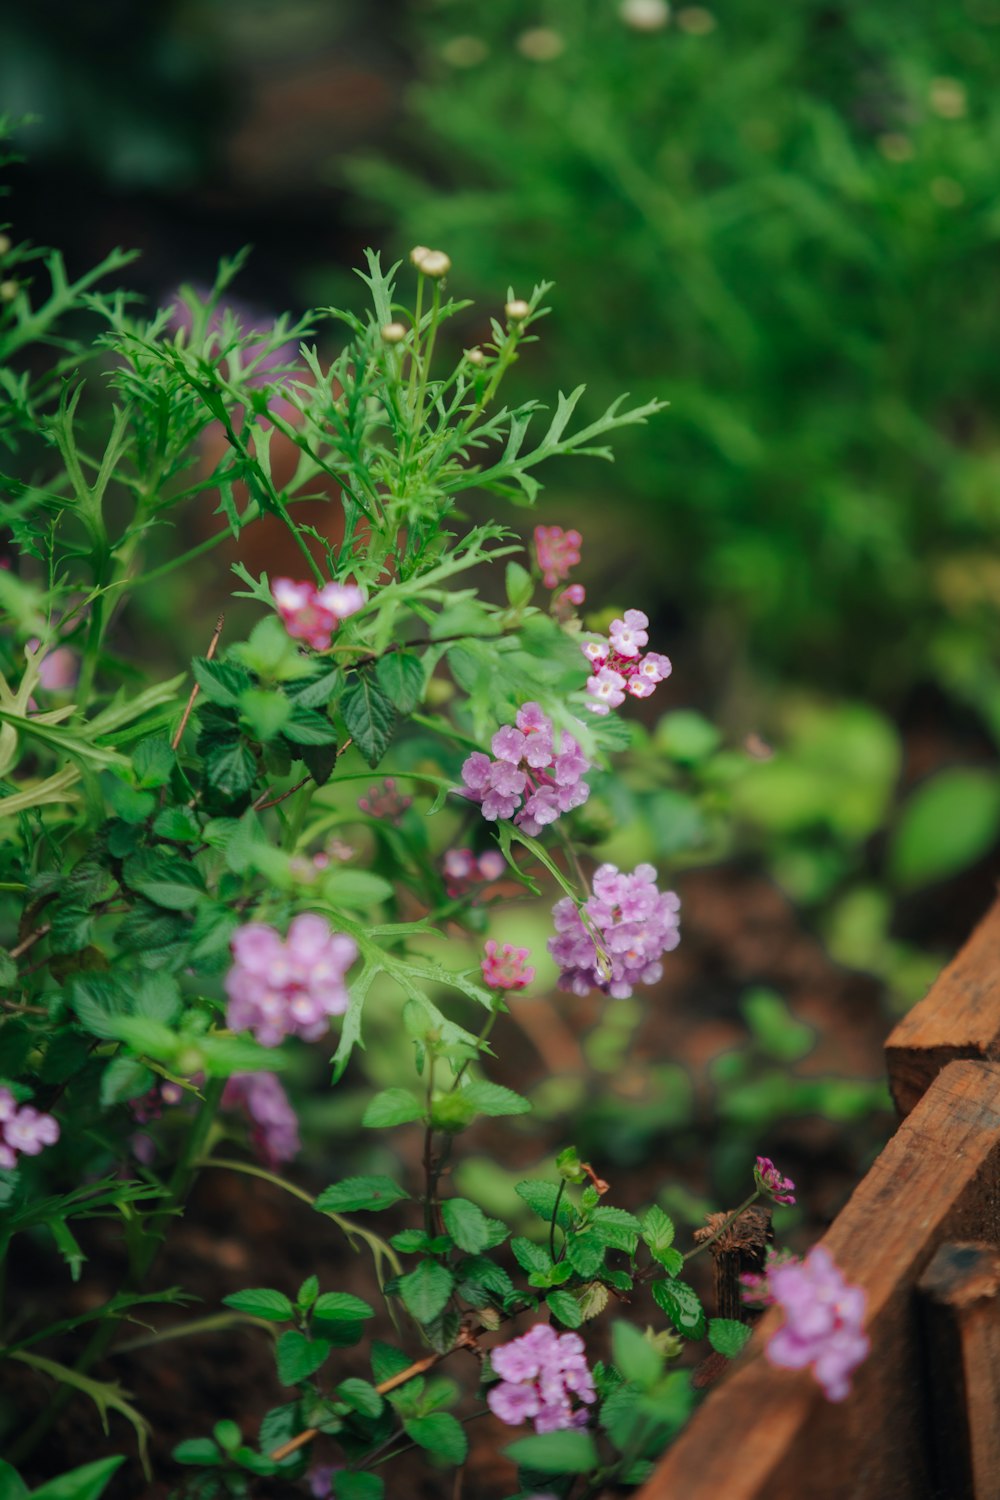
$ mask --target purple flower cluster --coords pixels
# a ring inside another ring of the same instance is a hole
[[[41,1112],[29,1105],[19,1105],[9,1089],[0,1086],[0,1168],[11,1170],[16,1168],[18,1155],[37,1155],[47,1146],[54,1144],[59,1138],[59,1125],[53,1116]]]
[[[757,1156],[753,1176],[759,1190],[768,1196],[777,1204],[791,1205],[795,1203],[795,1185],[793,1181],[783,1176],[770,1158]]]
[[[648,617],[640,610],[627,610],[623,618],[612,621],[608,640],[587,641],[581,648],[592,665],[592,675],[585,686],[592,699],[588,706],[593,712],[604,715],[624,702],[626,694],[641,698],[650,697],[658,683],[670,675],[673,666],[667,657],[655,652],[642,653],[641,648],[648,643]]]
[[[455,848],[446,851],[441,862],[447,894],[452,899],[471,895],[471,903],[476,905],[480,896],[486,894],[485,887],[499,880],[507,868],[503,855],[497,850],[488,850],[478,857],[470,848]]]
[[[810,1368],[830,1401],[841,1401],[849,1394],[851,1373],[869,1353],[870,1341],[862,1329],[866,1299],[863,1288],[848,1285],[829,1253],[818,1245],[802,1260],[773,1265],[768,1272],[768,1299],[785,1312],[785,1323],[770,1340],[765,1351],[768,1361],[776,1366],[793,1369]]]
[[[582,908],[591,925],[599,931],[606,961],[602,959],[573,899],[565,897],[552,910],[557,935],[548,941],[548,949],[561,968],[559,988],[582,996],[595,987],[615,998],[629,998],[636,983],[652,984],[662,976],[661,955],[679,944],[679,898],[674,892],[657,890],[655,869],[649,864],[640,864],[631,875],[623,873],[610,863],[599,866],[593,878],[593,892]]]
[[[571,1399],[574,1395],[587,1406],[595,1400],[593,1380],[585,1358],[583,1340],[574,1333],[557,1334],[549,1324],[537,1324],[521,1336],[490,1352],[491,1363],[502,1382],[488,1391],[487,1402],[494,1414],[508,1425],[519,1425],[527,1420],[533,1420],[536,1433],[542,1433],[586,1425],[587,1412],[580,1408],[574,1409]]]
[[[504,726],[491,738],[494,760],[482,752],[474,752],[462,766],[465,796],[481,803],[483,815],[488,821],[510,818],[527,834],[534,836],[564,813],[585,803],[591,788],[582,778],[591,766],[573,737],[563,733],[559,750],[555,750],[553,724],[537,703],[529,702],[517,711],[516,726]]]
[[[228,996],[227,1025],[234,1031],[251,1030],[262,1046],[277,1046],[289,1033],[311,1041],[325,1033],[329,1016],[342,1014],[349,1004],[344,975],[359,953],[352,938],[332,931],[324,917],[306,913],[293,918],[285,941],[275,929],[263,923],[247,923],[234,934],[231,945],[235,962],[226,977],[225,988]]]
[[[371,787],[367,796],[357,799],[359,809],[374,818],[390,822],[398,826],[405,812],[412,804],[412,798],[399,793],[394,777],[385,777],[382,782]]]
[[[293,1159],[300,1149],[297,1118],[281,1083],[275,1073],[262,1071],[233,1074],[226,1083],[221,1102],[224,1109],[244,1108],[252,1122],[251,1139],[256,1154],[269,1168]]]

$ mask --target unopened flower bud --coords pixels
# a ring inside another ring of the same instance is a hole
[[[428,246],[418,245],[411,249],[409,257],[411,264],[418,268],[422,266],[423,259],[429,252]]]
[[[505,304],[505,311],[507,318],[511,321],[522,321],[528,317],[530,313],[530,305],[525,299],[513,299]]]
[[[388,344],[397,344],[403,341],[406,336],[407,331],[405,325],[397,321],[393,321],[381,327],[381,336],[384,342]]]
[[[18,284],[15,280],[9,279],[0,282],[0,301],[9,302],[15,298],[19,289]]]
[[[439,279],[447,275],[451,268],[451,259],[445,252],[436,250],[427,250],[417,264],[420,271],[425,275],[434,279]]]
[[[465,357],[468,363],[477,366],[482,366],[485,362],[485,355],[483,350],[479,347],[475,347],[465,351]]]
[[[11,240],[6,234],[0,234],[0,256],[4,256],[11,250]]]

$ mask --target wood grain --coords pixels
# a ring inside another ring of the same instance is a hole
[[[841,1404],[828,1404],[809,1373],[773,1369],[762,1356],[764,1345],[782,1321],[779,1311],[768,1312],[734,1373],[710,1396],[641,1492],[641,1500],[852,1500],[930,1500],[934,1495],[927,1438],[928,1416],[914,1287],[939,1245],[949,1238],[1000,1243],[1000,1063],[957,1060],[945,1066],[901,1125],[822,1241],[852,1283],[861,1285],[867,1293],[866,1326],[873,1352],[855,1374],[852,1394]]]
[[[998,899],[955,959],[944,969],[928,993],[896,1026],[886,1042],[886,1060],[891,1091],[901,1117],[907,1115],[942,1068],[958,1057],[1000,1061],[1000,903]]]

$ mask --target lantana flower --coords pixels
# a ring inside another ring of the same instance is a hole
[[[559,988],[582,996],[598,988],[615,998],[629,998],[636,983],[652,984],[662,976],[661,955],[679,944],[679,898],[673,891],[658,891],[654,866],[642,863],[629,875],[611,864],[604,864],[594,873],[593,892],[582,908],[593,928],[599,933],[604,952],[600,955],[573,899],[566,896],[552,910],[557,935],[548,942],[547,948],[560,967]]]
[[[802,1261],[790,1261],[772,1266],[767,1277],[769,1300],[784,1311],[785,1322],[766,1344],[765,1357],[775,1366],[792,1369],[810,1368],[829,1400],[839,1402],[849,1394],[851,1373],[866,1358],[871,1344],[863,1329],[866,1295],[861,1287],[849,1285],[826,1248],[816,1245]]]
[[[251,1030],[262,1046],[278,1046],[287,1034],[314,1041],[326,1032],[329,1018],[347,1010],[346,972],[359,954],[353,938],[333,931],[324,917],[306,912],[292,919],[286,940],[272,926],[254,921],[238,929],[231,940],[234,962],[224,981],[228,998],[227,1025],[234,1031]]]
[[[588,705],[593,712],[603,715],[620,706],[627,694],[640,698],[650,697],[659,682],[665,680],[672,672],[672,664],[666,656],[655,652],[643,653],[642,649],[648,642],[648,618],[642,611],[630,609],[619,619],[612,621],[607,639],[588,640],[580,647],[591,664],[592,674],[585,687],[591,699]]]
[[[558,752],[555,748],[553,724],[537,703],[529,702],[518,711],[514,726],[504,726],[493,736],[491,744],[494,760],[483,752],[474,752],[462,765],[465,796],[481,804],[483,815],[488,821],[512,818],[516,825],[533,837],[564,813],[585,803],[591,787],[582,779],[591,766],[574,738],[564,732]]]
[[[324,651],[330,647],[333,635],[341,621],[361,609],[365,603],[365,596],[356,584],[328,583],[318,590],[312,582],[294,580],[282,577],[271,580],[271,591],[277,611],[288,633],[293,639],[302,640],[315,650]]]
[[[56,1143],[61,1132],[55,1118],[27,1104],[19,1104],[9,1089],[0,1086],[0,1168],[12,1170],[16,1168],[18,1155],[38,1155],[45,1147]]]
[[[544,586],[550,589],[556,588],[560,582],[567,578],[571,568],[580,563],[582,536],[576,529],[564,530],[558,526],[539,526],[534,529],[535,551]]]
[[[596,1400],[592,1376],[586,1362],[583,1340],[574,1333],[557,1334],[549,1324],[537,1324],[523,1335],[491,1351],[490,1358],[494,1370],[502,1380],[487,1393],[487,1402],[494,1414],[505,1423],[516,1426],[531,1419],[537,1432],[542,1433],[586,1425],[588,1414],[583,1408],[574,1408],[573,1397],[587,1406]]]
[[[268,1071],[233,1073],[226,1083],[221,1102],[223,1109],[243,1108],[251,1121],[251,1138],[255,1152],[267,1167],[274,1167],[295,1158],[301,1148],[297,1116],[277,1075]]]
[[[508,943],[499,948],[495,940],[490,939],[484,945],[485,955],[480,964],[485,983],[491,988],[501,990],[519,990],[525,988],[535,977],[535,969],[527,964],[530,953],[528,948],[517,948]]]

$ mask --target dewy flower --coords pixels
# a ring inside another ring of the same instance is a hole
[[[534,533],[536,555],[544,586],[553,589],[568,576],[570,569],[580,562],[581,534],[574,529],[566,531],[557,526],[535,526]]]
[[[502,990],[519,990],[525,988],[535,977],[535,969],[526,964],[530,954],[528,948],[516,948],[506,943],[498,952],[498,944],[492,939],[484,943],[485,955],[481,962],[484,981],[490,988]]]
[[[611,864],[604,864],[594,873],[593,892],[582,908],[590,922],[598,931],[611,972],[607,973],[573,898],[565,897],[552,910],[557,935],[548,941],[548,949],[560,967],[559,988],[583,996],[596,987],[614,998],[629,998],[636,983],[652,984],[662,976],[661,955],[679,944],[679,898],[674,892],[657,890],[655,868],[641,863],[632,874],[624,874]]]
[[[655,652],[641,653],[648,640],[648,617],[640,610],[627,610],[623,618],[612,621],[608,640],[586,641],[581,648],[591,664],[593,674],[585,686],[592,700],[588,705],[592,711],[602,715],[623,703],[626,693],[641,698],[650,697],[658,683],[670,675],[673,666],[667,657]]]
[[[294,639],[303,640],[316,651],[329,649],[333,634],[343,619],[359,611],[366,601],[358,585],[328,583],[318,590],[310,581],[299,582],[286,578],[275,578],[270,584],[277,611],[289,635]]]
[[[491,739],[494,760],[482,752],[474,752],[462,766],[465,796],[481,803],[484,819],[512,818],[519,828],[533,837],[561,815],[586,802],[591,788],[582,778],[591,767],[576,741],[564,732],[558,752],[554,746],[553,725],[537,703],[525,703],[516,715],[516,726],[503,726]]]
[[[27,1104],[19,1105],[9,1089],[0,1086],[0,1168],[11,1170],[16,1168],[18,1155],[36,1155],[59,1139],[60,1131],[58,1123],[53,1116],[41,1112]]]
[[[278,1046],[288,1033],[313,1041],[325,1033],[329,1017],[346,1011],[348,1000],[344,975],[359,953],[352,938],[332,931],[324,917],[306,913],[293,918],[285,941],[275,929],[263,923],[249,922],[234,934],[231,945],[235,962],[226,977],[225,988],[228,996],[227,1025],[234,1031],[251,1030],[262,1046]]]
[[[221,1102],[224,1109],[244,1108],[252,1123],[252,1141],[255,1151],[266,1166],[273,1167],[293,1159],[300,1149],[297,1117],[276,1074],[267,1071],[234,1073],[226,1083]]]
[[[830,1401],[841,1401],[849,1394],[851,1373],[868,1355],[870,1343],[862,1329],[866,1299],[863,1288],[848,1285],[829,1253],[818,1245],[803,1260],[778,1265],[770,1270],[767,1282],[771,1300],[785,1312],[785,1323],[770,1340],[764,1353],[771,1364],[784,1368],[799,1369],[809,1367]]]
[[[502,1380],[487,1393],[488,1406],[500,1420],[510,1425],[519,1425],[527,1420],[533,1421],[536,1432],[542,1433],[586,1425],[587,1413],[581,1408],[574,1408],[572,1397],[589,1406],[596,1399],[592,1377],[585,1358],[583,1340],[574,1333],[557,1334],[549,1324],[537,1324],[523,1335],[490,1352],[492,1367]]]
[[[783,1176],[769,1158],[757,1156],[753,1174],[755,1182],[760,1191],[770,1197],[775,1203],[788,1205],[795,1204],[795,1185],[792,1180]]]

